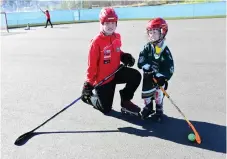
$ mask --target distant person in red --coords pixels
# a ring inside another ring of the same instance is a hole
[[[51,22],[50,14],[48,10],[44,11],[46,12],[42,12],[46,15],[46,20],[47,18],[46,23],[45,29],[46,27],[47,29],[48,21],[50,24],[52,29],[53,27],[53,26]]]

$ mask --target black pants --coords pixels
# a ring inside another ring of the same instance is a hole
[[[142,91],[142,98],[146,98],[153,97],[157,88],[159,88],[157,84],[154,82],[152,78],[153,78],[153,75],[148,73],[144,73],[143,76]],[[168,87],[168,83],[167,82],[164,86],[164,88],[166,91]]]
[[[115,90],[116,84],[122,84],[126,83],[125,87],[121,90],[120,91],[121,100],[130,100],[133,98],[134,94],[134,93],[140,84],[141,79],[141,75],[139,71],[132,68],[124,67],[116,73],[114,79],[108,83],[105,84],[98,87],[97,87],[95,91],[97,95],[94,95],[93,98],[97,98],[98,102],[94,102],[97,104],[93,104],[90,102],[86,102],[86,101],[82,99],[85,102],[92,105],[103,113],[106,114],[110,112],[112,108],[113,101]]]
[[[52,28],[53,26],[50,19],[47,19],[46,22],[46,26],[44,27],[47,27],[48,23],[49,22]]]

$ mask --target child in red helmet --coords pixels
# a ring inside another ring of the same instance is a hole
[[[165,20],[161,18],[156,18],[149,21],[146,28],[149,41],[144,47],[140,54],[139,53],[138,67],[143,70],[143,79],[142,92],[142,96],[145,105],[141,113],[143,119],[147,118],[147,117],[155,112],[153,109],[153,100],[155,100],[156,106],[156,112],[154,115],[155,119],[160,120],[163,114],[163,102],[164,94],[158,86],[162,86],[166,90],[168,86],[168,82],[172,76],[174,72],[174,63],[172,55],[168,47],[165,42],[165,38],[167,34],[168,30],[168,26]],[[158,85],[153,81],[153,78],[157,79]]]
[[[108,114],[111,110],[115,91],[116,84],[127,84],[120,92],[121,102],[121,107],[126,109],[130,112],[136,115],[139,115],[140,109],[139,107],[131,102],[135,92],[139,85],[141,80],[141,75],[138,70],[131,68],[134,64],[135,60],[130,53],[124,53],[121,49],[122,44],[120,34],[115,32],[117,25],[118,17],[116,13],[113,8],[103,8],[101,11],[99,16],[101,25],[101,30],[99,34],[92,39],[89,50],[88,63],[87,73],[82,92],[82,101],[93,106],[104,114]],[[115,75],[105,82],[100,86],[95,89],[94,95],[92,91],[96,84],[119,68],[121,62],[128,67],[124,67],[118,71]]]

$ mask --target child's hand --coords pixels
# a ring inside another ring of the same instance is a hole
[[[159,86],[161,86],[168,85],[167,78],[166,80],[165,76],[158,76],[160,77],[155,76],[155,80],[156,79]]]
[[[149,64],[145,64],[142,68],[144,72],[149,73],[147,72],[152,72],[153,71],[151,66]]]

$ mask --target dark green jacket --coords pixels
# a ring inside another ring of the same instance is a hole
[[[163,75],[169,80],[172,76],[174,72],[174,63],[172,55],[168,47],[164,44],[163,45],[162,50],[159,54],[157,53],[155,48],[151,43],[147,43],[142,50],[139,55],[139,59],[137,64],[138,68],[142,69],[142,68],[145,64],[149,64],[156,72],[161,74]]]

